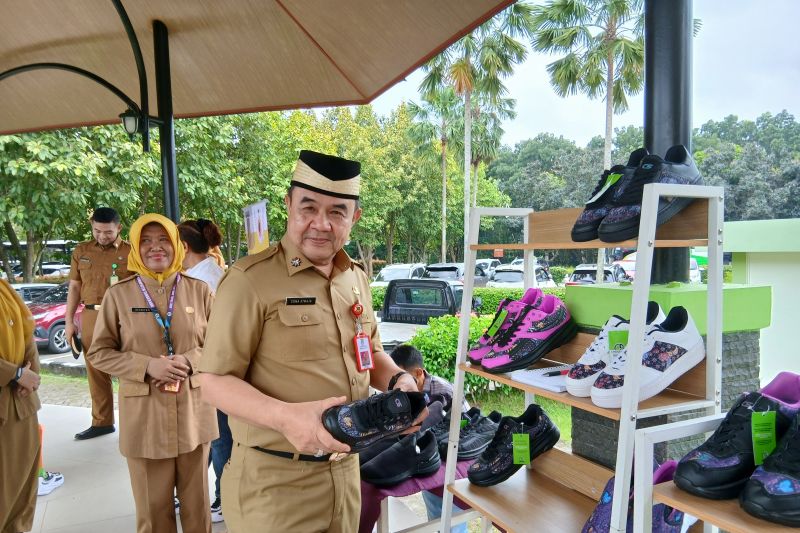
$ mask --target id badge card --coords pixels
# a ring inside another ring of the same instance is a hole
[[[356,353],[356,359],[358,370],[362,372],[373,369],[374,365],[373,356],[371,346],[371,339],[365,332],[359,332],[354,337],[354,345]]]
[[[163,392],[178,393],[180,392],[181,384],[180,380],[179,382],[173,383],[169,383],[165,384],[161,387]]]

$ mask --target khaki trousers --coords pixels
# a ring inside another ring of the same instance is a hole
[[[114,424],[114,410],[112,381],[110,375],[95,368],[88,359],[84,358],[88,377],[90,395],[92,400],[92,426],[108,426]],[[97,310],[84,309],[81,315],[81,339],[83,346],[84,354],[88,353],[93,337],[93,333],[98,314]]]
[[[6,421],[0,428],[0,532],[5,533],[15,533],[32,530],[37,495],[40,446],[37,415],[33,415],[20,420],[17,415],[13,400],[8,402],[9,410],[5,417]]]
[[[231,458],[226,466],[222,478],[222,506],[228,533],[278,532],[287,533],[352,533],[358,530],[361,503],[359,462],[356,454],[337,462],[318,462],[298,461],[270,455],[235,442]]]
[[[181,454],[176,458],[161,459],[127,458],[136,511],[137,533],[176,533],[177,528],[173,497],[176,490],[180,505],[180,519],[183,533],[211,533],[211,526],[208,475],[208,462],[209,444],[204,443],[191,452]]]

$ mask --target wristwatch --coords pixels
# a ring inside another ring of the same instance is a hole
[[[23,367],[19,367],[16,371],[15,377],[13,378],[12,379],[13,382],[17,382],[22,376],[24,368]]]
[[[389,391],[393,390],[394,386],[395,386],[397,381],[402,375],[407,374],[405,375],[410,375],[409,373],[405,371],[401,371],[391,377],[391,378],[388,385],[387,391]]]

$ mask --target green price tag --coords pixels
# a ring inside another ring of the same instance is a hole
[[[490,337],[494,336],[497,332],[505,320],[509,312],[504,308],[497,316],[496,318],[487,330],[486,334]]]
[[[530,435],[526,433],[512,434],[513,458],[513,463],[516,464],[526,465],[530,464]]]
[[[469,422],[469,421],[465,419],[461,419],[460,422],[460,428],[463,428],[467,426]]]
[[[622,174],[616,173],[611,173],[607,178],[605,183],[601,189],[591,198],[585,204],[590,204],[598,199],[613,185],[622,177]]]
[[[766,457],[776,448],[776,411],[757,412],[753,411],[751,418],[751,430],[753,445],[754,461],[756,465],[761,465]]]
[[[628,340],[629,332],[625,330],[620,331],[610,331],[608,337],[608,349],[613,352],[620,351],[626,347]]]

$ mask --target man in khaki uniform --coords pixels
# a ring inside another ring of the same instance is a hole
[[[233,452],[222,478],[222,509],[230,533],[265,531],[306,532],[357,532],[360,507],[359,463],[356,456],[341,457],[350,447],[334,439],[322,426],[321,413],[329,407],[367,397],[369,385],[386,391],[391,380],[397,389],[416,391],[414,379],[395,365],[383,351],[374,318],[367,275],[341,250],[361,212],[358,204],[360,163],[309,151],[302,151],[285,202],[288,216],[286,233],[278,245],[236,262],[219,284],[200,367],[204,399],[230,415],[229,420],[234,442]],[[354,345],[357,328],[353,308],[359,301],[365,309],[359,320],[373,351],[374,369],[362,372],[358,369]]]
[[[120,450],[127,460],[136,507],[137,533],[173,533],[177,530],[173,499],[173,490],[181,502],[180,517],[182,528],[186,533],[211,532],[211,523],[207,467],[210,441],[217,437],[216,412],[210,405],[202,401],[196,369],[201,356],[212,299],[210,289],[205,282],[179,274],[184,254],[176,225],[161,215],[149,214],[141,217],[132,225],[130,235],[133,248],[129,260],[129,268],[138,274],[116,284],[106,292],[98,318],[94,342],[86,357],[99,369],[119,378]],[[161,326],[145,294],[149,296],[166,328]],[[178,392],[165,390],[165,384],[181,384]]]
[[[93,239],[78,244],[72,254],[69,286],[65,322],[65,334],[69,342],[74,334],[74,315],[80,302],[85,305],[81,318],[81,338],[84,354],[88,353],[93,340],[92,336],[103,296],[110,285],[129,276],[127,266],[130,244],[120,238],[121,225],[118,213],[112,208],[102,207],[95,210],[90,220]],[[112,382],[109,375],[95,368],[87,359],[86,364],[90,394],[92,401],[92,422],[89,428],[76,434],[75,440],[84,440],[114,432],[114,412]]]

